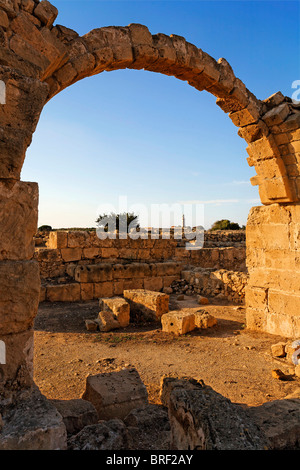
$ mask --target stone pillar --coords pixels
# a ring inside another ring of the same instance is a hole
[[[33,238],[37,228],[38,206],[38,184],[12,180],[1,180],[0,185],[0,215],[1,219],[0,230],[1,249],[0,254],[0,340],[4,342],[5,348],[5,364],[0,364],[0,407],[11,402],[19,391],[33,387],[33,323],[38,307],[40,288],[39,266],[37,262],[33,260],[34,248]]]
[[[300,205],[285,205],[273,204],[268,206],[253,207],[250,212],[246,228],[247,250],[247,265],[249,272],[249,282],[246,292],[247,328],[296,339],[300,337],[300,251]]]

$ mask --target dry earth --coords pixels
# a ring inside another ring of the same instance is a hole
[[[300,379],[291,375],[284,381],[273,378],[271,371],[279,368],[286,374],[291,374],[291,366],[285,360],[271,357],[271,345],[287,338],[248,331],[245,327],[245,308],[217,302],[208,305],[204,308],[217,318],[218,323],[215,327],[205,330],[199,330],[178,338],[162,332],[159,324],[131,325],[125,329],[107,333],[90,332],[85,329],[85,319],[95,319],[99,311],[98,301],[81,303],[41,303],[35,323],[35,381],[44,395],[51,399],[67,399],[80,398],[85,389],[85,382],[88,375],[117,369],[128,365],[135,366],[148,390],[150,403],[160,403],[159,396],[160,378],[166,374],[173,374],[201,379],[215,390],[234,402],[251,406],[256,406],[268,401],[282,398],[300,390]],[[185,308],[200,308],[194,297],[188,297],[183,301],[176,301],[176,296],[170,296],[170,309]]]

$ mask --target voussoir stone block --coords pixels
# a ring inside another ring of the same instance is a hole
[[[34,252],[34,244],[33,237],[37,231],[38,209],[38,187],[37,183],[30,183],[17,181],[12,185],[8,183],[0,182],[0,217],[1,221],[0,228],[0,237],[1,243],[0,256],[0,260],[7,259],[13,260],[26,259],[32,259]]]
[[[58,12],[57,8],[53,6],[50,2],[46,0],[42,0],[36,7],[34,11],[35,16],[44,24],[48,27],[52,25],[58,14]]]
[[[139,321],[159,321],[162,315],[169,311],[169,295],[159,292],[155,292],[147,290],[141,289],[132,289],[130,290],[124,290],[123,295],[129,304],[130,308],[131,319]]]
[[[99,419],[109,420],[115,418],[124,419],[132,409],[148,405],[148,395],[147,390],[141,379],[139,374],[135,368],[125,368],[119,371],[88,376],[86,380],[86,388],[82,398],[91,402],[97,410]]]

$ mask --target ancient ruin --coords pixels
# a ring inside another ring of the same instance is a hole
[[[247,329],[283,336],[292,340],[300,338],[300,268],[298,255],[300,239],[300,107],[279,91],[262,101],[257,99],[235,75],[229,63],[223,58],[216,60],[178,35],[152,34],[145,25],[135,24],[98,28],[80,37],[75,31],[58,24],[53,26],[59,11],[46,0],[0,0],[0,81],[5,84],[5,98],[0,105],[0,203],[1,213],[0,236],[1,243],[0,258],[0,338],[6,346],[6,363],[0,365],[0,435],[0,448],[65,448],[66,430],[62,417],[48,400],[39,395],[33,379],[33,324],[40,301],[70,301],[106,298],[123,295],[124,290],[143,289],[159,292],[176,285],[180,293],[180,281],[184,280],[187,287],[204,296],[215,290],[237,302],[242,302],[245,296]],[[20,181],[21,169],[43,108],[52,97],[79,80],[101,73],[125,68],[146,70],[176,77],[199,91],[205,90],[216,97],[216,103],[229,117],[238,130],[238,135],[247,142],[248,163],[258,173],[251,180],[252,185],[258,185],[262,206],[251,208],[246,229],[246,255],[242,239],[237,246],[209,247],[202,250],[187,252],[173,240],[98,240],[95,233],[52,232],[46,244],[35,250],[38,210],[38,183]],[[203,387],[197,385],[196,391],[182,392],[180,388],[170,399],[171,406],[173,441],[176,448],[222,448],[222,442],[212,443],[205,427],[207,417],[198,413],[195,426],[203,427],[203,438],[200,443],[195,429],[189,429],[188,435],[183,436],[180,420],[196,412],[198,402],[212,399],[213,391],[203,395]],[[239,441],[238,448],[250,448],[250,433],[255,448],[263,448],[264,438],[259,441],[257,428],[253,423],[248,435],[243,435],[244,447]],[[124,424],[116,418],[101,427],[119,430],[120,442],[111,445],[128,445]],[[34,410],[35,416],[32,433],[27,435],[26,419]],[[225,449],[235,445],[240,429],[236,429],[231,443],[225,443]],[[235,407],[230,416],[243,415],[240,422],[245,419],[244,413]],[[81,436],[72,443],[73,449],[78,447]],[[226,413],[230,413],[231,404],[226,402]],[[11,413],[2,419],[8,406]],[[45,438],[45,428],[50,429]],[[29,405],[24,408],[24,399]]]

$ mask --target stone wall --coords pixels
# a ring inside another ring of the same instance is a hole
[[[232,271],[222,269],[220,270],[198,268],[188,267],[190,268],[185,267],[181,274],[181,279],[178,281],[174,281],[171,286],[174,292],[181,293],[189,295],[198,294],[208,297],[212,297],[216,299],[225,299],[231,302],[239,304],[244,304],[245,296],[245,291],[248,280],[248,275],[242,272]]]
[[[95,231],[51,231],[46,242],[48,247],[36,247],[35,258],[39,263],[42,279],[61,278],[72,275],[75,267],[79,265],[107,263],[124,263],[137,262],[150,263],[169,261],[174,261],[208,268],[223,269],[230,269],[243,272],[246,268],[245,263],[246,250],[244,241],[246,233],[233,233],[208,235],[203,249],[195,250],[186,250],[184,246],[185,242],[174,238],[166,239],[140,239],[134,240],[129,238],[125,239],[106,239],[102,240],[98,238]],[[214,247],[206,248],[207,244]]]
[[[207,235],[205,243],[211,244],[215,247],[193,250],[186,250],[184,246],[185,241],[173,239],[130,239],[99,239],[95,231],[51,231],[46,240],[47,247],[35,247],[35,258],[39,263],[41,279],[41,301],[71,301],[90,300],[105,296],[121,295],[124,289],[143,288],[158,291],[170,286],[172,282],[181,278],[181,272],[187,264],[209,269],[229,269],[239,271],[245,270],[245,233],[232,233]],[[84,276],[79,274],[90,271],[88,282],[83,280]],[[236,246],[222,246],[231,244]]]
[[[98,299],[102,297],[109,297],[123,295],[123,291],[129,289],[143,289],[155,291],[160,291],[169,286],[176,280],[180,279],[182,267],[181,263],[169,262],[162,263],[135,263],[125,264],[102,263],[90,265],[75,265],[70,276],[62,281],[55,279],[46,282],[42,282],[40,301],[66,301],[71,302]]]
[[[300,331],[300,258],[299,254],[300,242],[300,207],[293,205],[272,205],[252,208],[248,218],[247,231],[247,263],[249,274],[249,283],[246,291],[247,327],[254,329],[293,338],[299,337]]]

